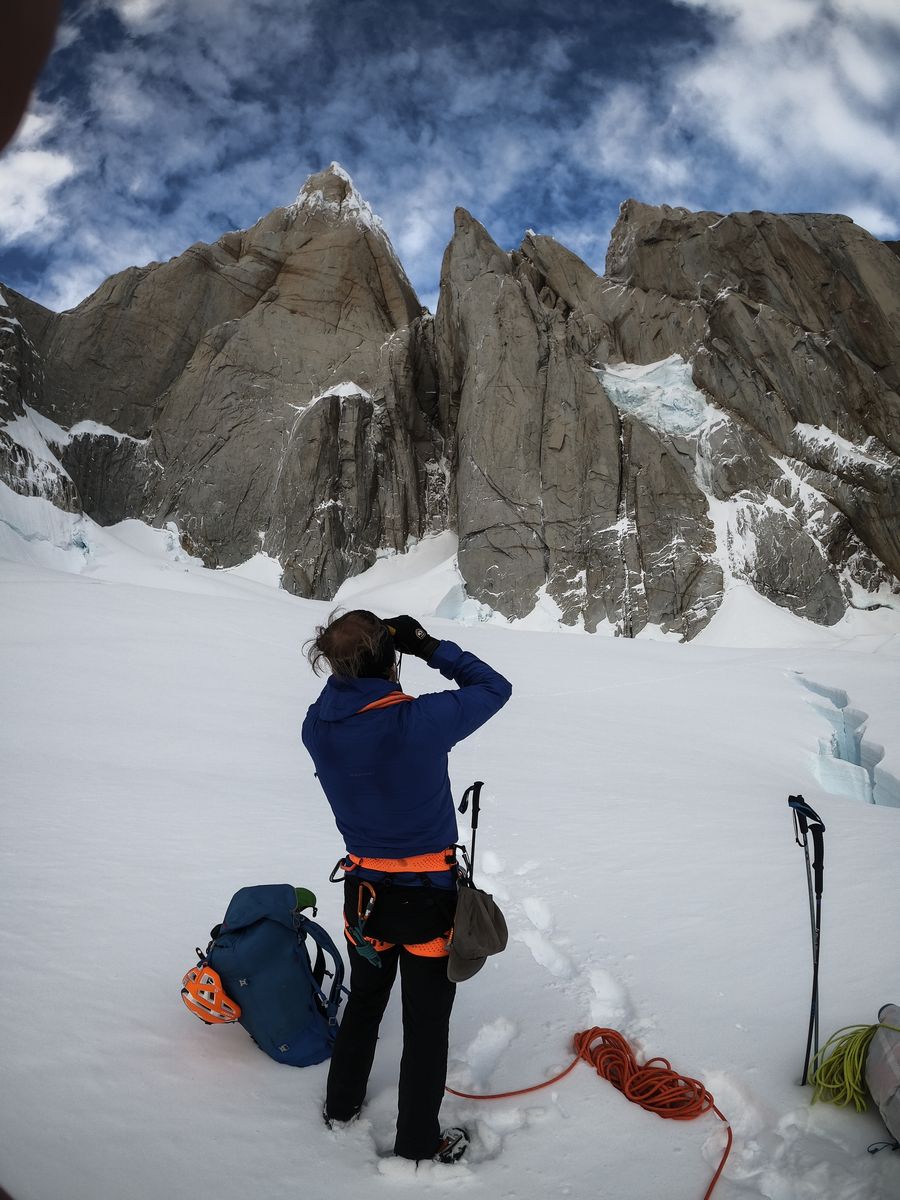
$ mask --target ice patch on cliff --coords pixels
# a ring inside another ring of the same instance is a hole
[[[724,597],[731,597],[726,618],[713,617],[716,633],[702,640],[718,642],[719,636],[734,637],[736,645],[768,644],[771,636],[777,644],[801,644],[832,641],[819,627],[808,631],[804,620],[780,620],[762,595],[747,596],[746,588],[756,576],[759,558],[770,552],[773,530],[807,535],[818,548],[825,564],[829,557],[824,548],[831,533],[833,510],[825,496],[807,480],[805,467],[788,457],[772,459],[790,486],[779,491],[779,498],[751,486],[724,497],[715,471],[722,452],[710,448],[710,434],[739,433],[738,421],[712,404],[692,382],[691,365],[676,354],[658,362],[647,364],[618,363],[595,368],[595,372],[618,411],[631,415],[659,433],[684,439],[694,454],[693,479],[706,498],[708,518],[715,535],[716,549],[710,556],[722,569]],[[892,470],[895,457],[871,439],[858,446],[828,428],[797,423],[793,434],[799,444],[816,450],[829,470],[864,469],[881,473]],[[843,594],[859,607],[873,609],[880,603],[894,607],[894,613],[883,613],[871,624],[873,636],[893,638],[899,626],[895,595],[878,600],[872,591],[861,594],[847,569],[840,574]],[[854,639],[862,634],[862,625],[852,607],[831,633]],[[740,454],[741,440],[736,436],[734,454]]]
[[[80,573],[84,568],[88,554],[85,517],[59,509],[41,496],[23,496],[0,481],[0,559],[31,566],[70,573]]]
[[[721,416],[693,383],[691,365],[676,353],[663,360],[649,364],[618,363],[594,369],[609,397],[619,410],[630,414],[660,432],[684,436],[695,436],[715,417]]]
[[[77,495],[72,479],[55,452],[81,437],[110,437],[118,441],[129,441],[139,444],[147,444],[150,439],[139,439],[117,431],[108,426],[87,420],[78,422],[68,430],[25,404],[24,411],[0,426],[0,431],[6,434],[24,453],[24,458],[14,466],[16,480],[22,484],[28,494],[58,501],[65,489],[73,497]]]

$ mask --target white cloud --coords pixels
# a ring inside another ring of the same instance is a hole
[[[851,202],[843,207],[845,214],[851,217],[855,223],[876,237],[883,239],[892,239],[900,236],[900,220],[896,215],[892,215],[877,207],[869,204],[864,201],[856,202]]]
[[[81,35],[81,31],[77,22],[72,20],[68,21],[63,20],[60,24],[57,30],[54,42],[54,52],[64,50],[73,44]]]
[[[611,89],[605,97],[594,105],[572,140],[572,149],[577,161],[597,175],[628,182],[629,187],[640,192],[648,200],[668,201],[690,183],[690,161],[678,139],[675,123],[670,114],[656,112],[652,98],[636,85],[622,84]]]
[[[831,47],[837,67],[845,84],[866,102],[876,106],[889,102],[892,94],[896,94],[898,86],[897,64],[892,53],[877,52],[873,47],[867,46],[859,35],[846,27],[836,27],[832,35]]]
[[[821,11],[821,0],[675,0],[684,6],[708,11],[712,15],[734,22],[737,34],[740,38],[751,41],[769,41],[809,26]]]
[[[689,102],[705,122],[708,133],[724,142],[745,163],[754,166],[766,180],[787,179],[799,170],[820,178],[839,170],[881,177],[888,186],[900,185],[900,149],[892,136],[841,92],[833,67],[823,59],[811,59],[802,53],[788,53],[776,65],[767,54],[754,54],[745,46],[728,44],[683,76],[682,86],[687,90]]]
[[[544,231],[574,253],[596,272],[602,274],[604,267],[604,260],[609,241],[608,230],[594,229],[583,224],[561,224]]]
[[[0,160],[0,236],[12,243],[23,239],[37,231],[43,238],[60,227],[63,215],[51,207],[55,190],[75,173],[75,165],[67,155],[44,150],[15,147]]]
[[[868,21],[890,25],[900,30],[900,8],[895,0],[831,0],[832,6],[847,19],[855,22]]]
[[[15,144],[16,148],[21,150],[39,147],[41,142],[47,138],[57,126],[60,118],[59,110],[47,105],[35,105],[26,115],[16,135]]]
[[[147,86],[147,80],[127,62],[117,61],[107,56],[100,60],[94,67],[90,90],[90,100],[93,108],[102,114],[103,120],[113,125],[146,130],[158,112],[158,100],[152,89]]]
[[[102,4],[116,13],[125,25],[134,31],[144,32],[162,29],[176,18],[179,5],[172,0],[102,0]]]
[[[103,276],[92,263],[83,262],[79,264],[70,264],[56,273],[48,291],[41,295],[41,303],[55,312],[63,312],[75,307],[85,298],[92,293],[103,280]]]
[[[614,175],[643,200],[725,210],[739,208],[846,210],[846,197],[866,197],[866,212],[882,214],[877,227],[892,228],[900,211],[900,144],[897,115],[900,110],[900,74],[896,69],[896,47],[877,22],[889,19],[900,25],[900,2],[882,6],[878,0],[849,0],[833,6],[822,0],[677,0],[708,15],[710,41],[662,74],[653,88],[620,85],[595,102],[571,144],[580,161],[599,175]]]

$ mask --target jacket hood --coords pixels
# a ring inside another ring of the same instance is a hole
[[[315,706],[318,718],[324,721],[340,721],[354,714],[367,705],[391,693],[401,691],[399,683],[385,679],[344,677],[330,676]]]

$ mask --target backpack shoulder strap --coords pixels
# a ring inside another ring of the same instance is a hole
[[[298,913],[295,917],[298,936],[302,941],[308,935],[317,945],[316,963],[313,972],[313,983],[325,1009],[330,1024],[336,1024],[343,986],[344,972],[343,960],[331,937],[322,926]],[[324,979],[324,960],[321,973],[319,971],[319,960],[324,951],[332,959],[334,966],[331,984],[327,996],[322,986]]]

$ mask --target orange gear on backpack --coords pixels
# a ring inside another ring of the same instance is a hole
[[[182,999],[188,1009],[207,1024],[236,1022],[241,1017],[241,1007],[226,995],[219,974],[204,964],[199,965],[189,970],[183,978]]]

